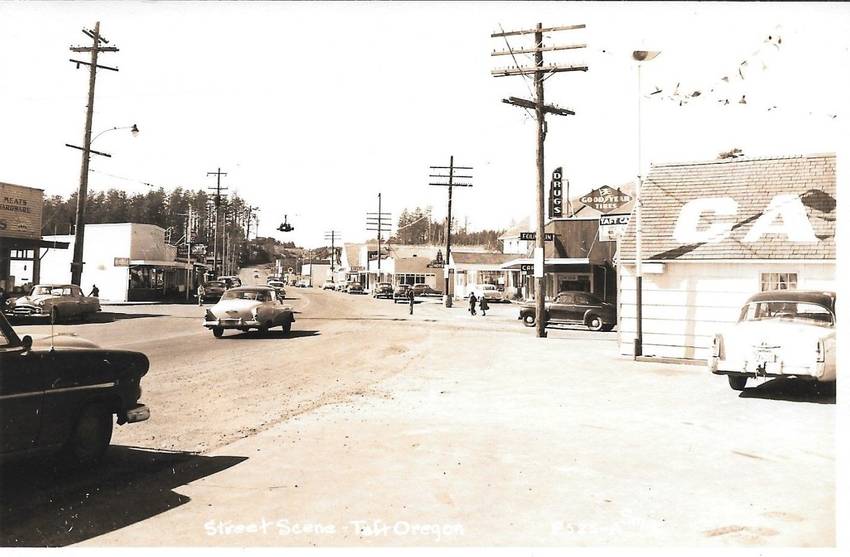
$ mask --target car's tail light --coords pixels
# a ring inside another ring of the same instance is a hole
[[[825,360],[825,350],[823,340],[819,339],[817,342],[817,353],[816,351],[817,356],[816,361],[819,363],[823,363]]]
[[[720,358],[722,354],[722,335],[716,334],[713,339],[712,352],[712,357]]]

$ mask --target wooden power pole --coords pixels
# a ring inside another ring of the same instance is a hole
[[[367,231],[377,231],[377,250],[378,254],[377,267],[377,282],[381,282],[381,250],[382,232],[391,232],[391,214],[387,212],[382,212],[382,194],[378,193],[378,213],[367,213]],[[370,279],[368,273],[369,269],[368,244],[367,244],[367,281]],[[367,283],[366,288],[370,287]]]
[[[450,158],[450,164],[448,167],[438,166],[430,166],[431,170],[436,170],[438,174],[429,174],[429,178],[446,179],[448,181],[428,182],[432,186],[443,186],[448,188],[448,202],[446,232],[446,252],[444,262],[444,287],[445,303],[446,307],[452,307],[452,297],[449,288],[450,284],[449,273],[449,267],[451,248],[452,204],[452,193],[453,187],[472,187],[472,183],[458,183],[454,181],[455,178],[471,180],[473,175],[469,174],[455,175],[456,170],[472,171],[474,167],[455,166],[453,162],[453,154]],[[448,174],[443,174],[439,172],[442,170],[448,170]]]
[[[83,29],[83,33],[92,39],[92,46],[70,47],[71,52],[90,52],[90,62],[73,59],[69,59],[79,68],[82,64],[89,66],[89,78],[88,101],[86,116],[81,170],[76,210],[74,250],[71,266],[71,283],[80,286],[84,262],[83,255],[87,193],[87,187],[91,149],[91,136],[96,78],[98,68],[119,71],[116,68],[98,65],[98,56],[100,52],[118,52],[118,48],[114,46],[104,46],[110,42],[100,35],[100,22],[96,22],[93,30]]]
[[[214,202],[215,212],[214,239],[214,262],[213,271],[217,278],[219,274],[218,267],[218,246],[220,210],[222,194],[222,190],[227,190],[227,187],[221,188],[221,176],[226,176],[227,172],[222,172],[220,167],[214,172],[207,172],[207,176],[214,175],[217,177],[216,187],[209,187],[210,190],[215,190]]]
[[[545,204],[544,145],[547,128],[545,118],[546,113],[558,115],[575,115],[573,111],[544,103],[544,80],[554,73],[577,71],[587,71],[589,67],[582,65],[569,65],[551,64],[544,67],[543,52],[585,48],[586,44],[547,46],[543,45],[543,33],[581,29],[585,28],[585,24],[551,27],[544,28],[539,22],[534,29],[530,29],[495,33],[491,34],[491,38],[504,38],[508,50],[492,51],[491,56],[511,55],[516,65],[510,67],[491,70],[493,77],[516,76],[533,76],[534,88],[534,100],[529,100],[511,97],[502,102],[527,109],[534,109],[537,122],[537,154],[536,159],[537,171],[536,208],[537,220],[534,257],[534,274],[536,281],[535,297],[536,315],[536,336],[542,338],[546,336],[545,323],[545,273],[544,230]],[[506,37],[529,35],[534,35],[534,48],[512,49]],[[516,61],[516,54],[534,54],[534,66],[520,66]]]

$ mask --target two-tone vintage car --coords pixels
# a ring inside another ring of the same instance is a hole
[[[6,313],[14,317],[39,319],[56,321],[78,319],[83,320],[101,311],[99,297],[85,296],[80,287],[73,284],[41,284],[34,286],[29,295],[10,300],[5,309]]]
[[[283,304],[275,289],[268,286],[251,286],[230,289],[223,294],[220,301],[212,307],[206,310],[203,326],[212,330],[214,336],[219,339],[226,329],[233,329],[246,332],[252,329],[267,332],[271,327],[280,326],[284,332],[289,332],[295,319],[292,308]]]
[[[601,300],[591,293],[574,291],[572,292],[566,291],[560,293],[551,301],[545,301],[545,321],[547,325],[582,325],[593,331],[611,331],[617,323],[616,305]],[[536,311],[535,304],[522,304],[518,317],[528,328],[536,325]]]
[[[284,300],[286,296],[285,284],[279,280],[267,281],[267,286],[274,288],[281,300]]]
[[[93,343],[72,335],[44,335],[19,337],[6,319],[0,314],[0,461],[53,452],[61,452],[71,464],[90,464],[100,459],[110,443],[115,416],[119,425],[147,420],[150,414],[147,407],[139,403],[141,392],[140,378],[149,370],[149,359],[140,352],[101,349]]]
[[[727,376],[731,389],[743,391],[750,377],[792,377],[820,382],[836,382],[836,341],[835,292],[776,290],[758,293],[749,298],[741,309],[737,323],[725,330],[714,335],[711,355],[708,361],[708,370],[715,374]]]

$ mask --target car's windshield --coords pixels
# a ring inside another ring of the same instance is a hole
[[[270,293],[263,290],[228,290],[222,297],[223,300],[237,299],[254,300],[264,302],[270,300]]]
[[[210,287],[224,287],[224,283],[219,281],[213,281],[215,282],[211,282],[207,283],[207,286]]]
[[[482,286],[483,291],[484,290],[496,290],[496,286],[490,284],[486,284]]]
[[[738,322],[749,321],[778,320],[798,322],[826,327],[834,327],[835,317],[829,309],[816,303],[787,301],[762,301],[748,303],[743,307]]]

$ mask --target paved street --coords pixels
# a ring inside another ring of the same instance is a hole
[[[446,310],[435,297],[419,300],[411,317],[407,305],[347,294],[289,287],[287,301],[298,311],[291,335],[226,332],[221,340],[200,326],[202,311],[196,305],[106,305],[97,322],[56,326],[109,347],[143,351],[152,361],[141,398],[153,411],[150,421],[116,428],[106,460],[98,469],[67,473],[43,464],[3,469],[2,536],[5,545],[162,545],[573,545],[825,546],[835,543],[834,394],[775,380],[738,393],[700,367],[630,361],[617,355],[615,333],[593,333],[578,329],[552,331],[544,341],[516,320],[517,305],[494,305],[487,317],[470,317],[463,303]],[[19,334],[45,333],[49,325],[18,326]]]

